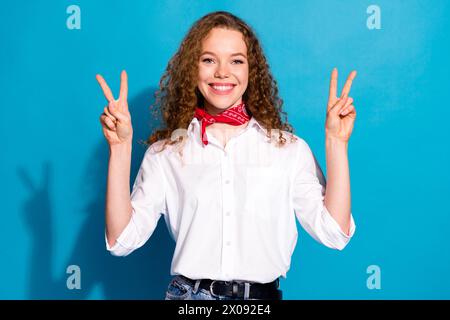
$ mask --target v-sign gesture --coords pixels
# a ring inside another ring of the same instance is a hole
[[[351,72],[343,88],[341,96],[337,99],[337,83],[338,73],[336,68],[334,68],[331,75],[329,94],[329,98],[327,108],[327,113],[325,126],[326,136],[332,138],[336,138],[347,143],[351,135],[356,117],[356,112],[352,98],[348,96],[352,83],[352,82],[356,75],[356,71]]]
[[[122,71],[121,75],[120,92],[119,99],[115,100],[113,95],[108,85],[101,75],[97,74],[96,78],[99,83],[108,102],[108,103],[100,117],[100,121],[102,125],[104,135],[110,145],[120,144],[126,142],[131,142],[133,131],[131,121],[131,116],[128,109],[127,97],[128,91],[128,86],[127,75],[125,71]]]

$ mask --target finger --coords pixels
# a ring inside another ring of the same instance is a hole
[[[336,68],[334,68],[331,74],[330,86],[329,91],[329,104],[330,109],[336,99],[337,87],[337,82],[338,72]]]
[[[102,115],[100,118],[100,121],[103,127],[105,127],[110,130],[115,130],[115,125],[113,121],[107,116],[106,115]]]
[[[116,125],[110,118],[106,117],[104,123],[105,121],[105,123],[108,128],[108,129],[113,130],[117,129],[116,128]]]
[[[125,123],[127,121],[127,117],[120,112],[115,102],[110,102],[108,106],[108,110],[117,120],[117,121]]]
[[[96,77],[96,78],[100,85],[102,89],[106,99],[109,101],[113,101],[114,99],[114,97],[109,87],[104,79],[101,75],[97,74]]]
[[[349,107],[345,108],[345,110],[341,113],[340,114],[341,116],[345,116],[352,113],[356,115],[356,111],[354,105],[350,105]]]
[[[128,81],[127,74],[125,70],[123,70],[121,74],[121,78],[120,93],[119,100],[123,100],[125,101],[127,100],[128,88]]]
[[[105,107],[104,109],[104,113],[110,118],[111,118],[112,121],[115,122],[118,120],[112,115],[108,109],[108,107]]]
[[[349,106],[353,103],[353,98],[349,97],[347,97],[347,101],[345,103],[341,108],[340,110],[339,108],[339,114],[340,114]]]
[[[352,71],[348,77],[343,89],[341,97],[345,97],[349,94],[352,83],[352,82],[356,76],[356,71]]]
[[[347,102],[347,98],[340,98],[336,104],[329,110],[329,112],[338,113],[338,111],[342,109],[342,108],[345,104]]]
[[[103,127],[107,127],[108,129],[108,127],[106,123],[107,120],[106,119],[112,120],[108,117],[108,116],[103,113],[102,113],[99,119],[102,126]]]

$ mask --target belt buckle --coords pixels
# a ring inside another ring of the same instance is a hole
[[[218,280],[213,280],[210,285],[210,292],[213,297],[218,297],[218,295],[216,295],[213,291],[213,287],[214,283]]]
[[[233,287],[232,293],[230,297],[238,297],[238,290],[239,284],[235,282],[231,281],[225,281],[225,284],[229,285],[230,283]],[[213,297],[219,297],[219,295],[215,294],[213,289],[215,281],[216,282],[222,281],[220,280],[213,280],[210,284],[210,292]],[[249,288],[250,290],[251,283],[249,283]],[[245,282],[244,285],[245,287]]]

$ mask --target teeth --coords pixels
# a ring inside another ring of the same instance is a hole
[[[212,87],[216,90],[222,91],[226,91],[229,90],[233,88],[233,86],[214,86]]]

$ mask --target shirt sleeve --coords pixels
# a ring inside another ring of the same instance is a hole
[[[354,234],[356,226],[351,213],[351,220],[350,231],[348,235],[344,232],[325,206],[324,202],[326,187],[326,181],[322,171],[309,146],[303,139],[299,139],[299,146],[293,184],[293,203],[295,214],[301,225],[305,230],[309,234],[317,241],[330,248],[343,250]]]
[[[126,256],[135,250],[143,246],[153,233],[162,214],[167,214],[167,210],[165,198],[165,177],[158,158],[158,154],[155,149],[153,144],[146,151],[137,175],[132,189],[131,198],[132,213],[131,218],[128,224],[116,240],[115,244],[111,247],[108,243],[105,231],[106,248],[112,255],[119,256]]]

